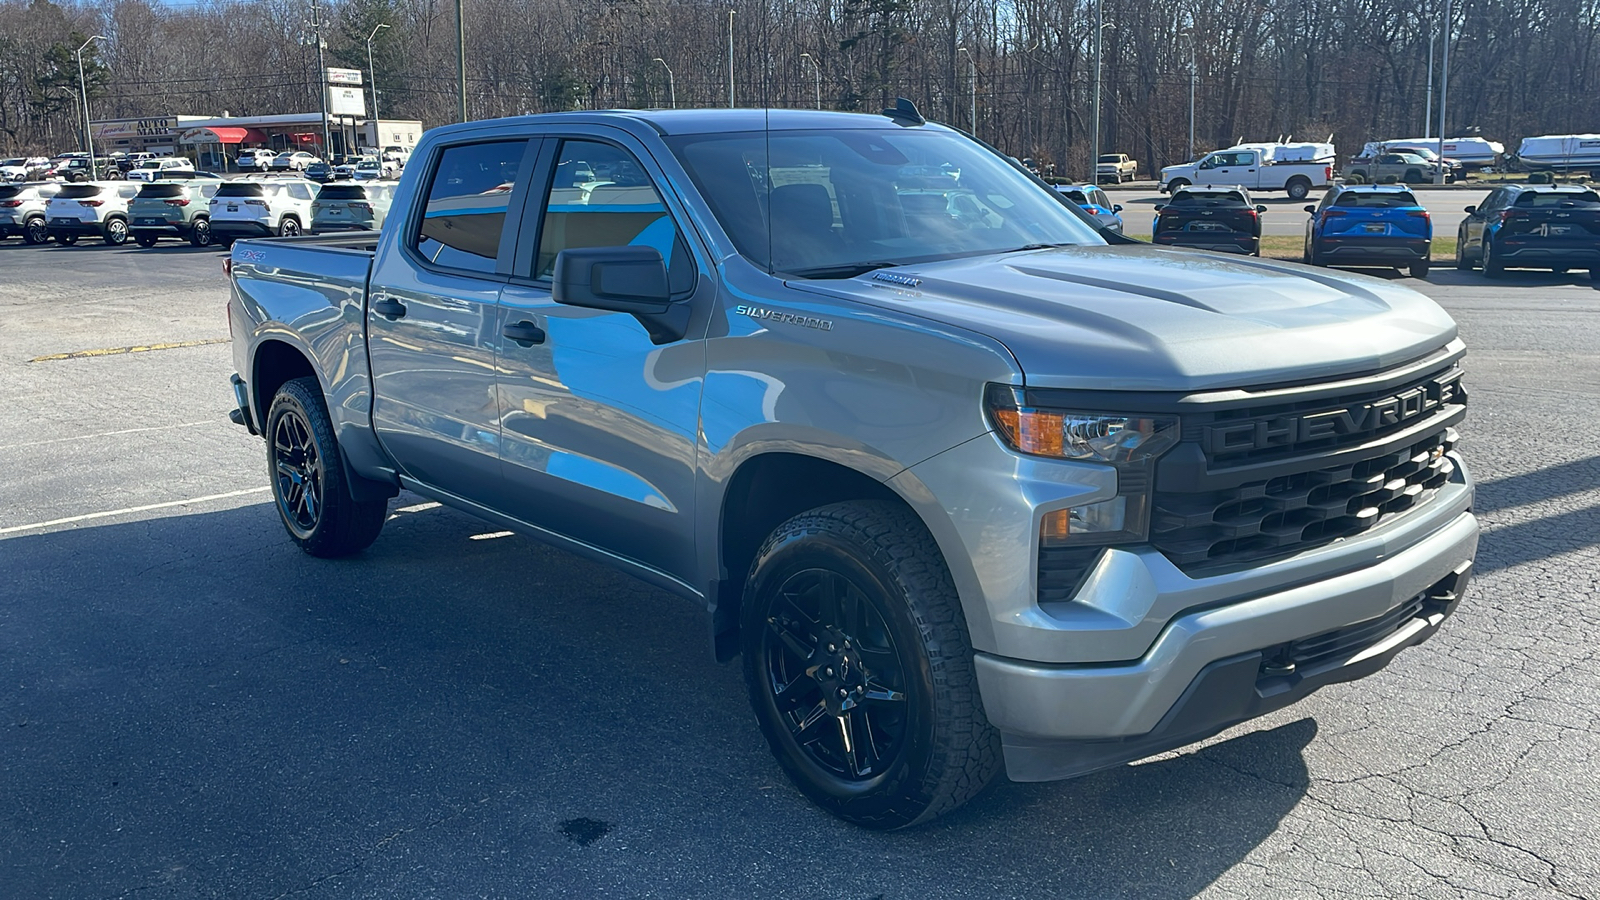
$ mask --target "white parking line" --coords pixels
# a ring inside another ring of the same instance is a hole
[[[181,500],[132,507],[108,511],[91,513],[37,523],[0,528],[0,535],[8,534],[90,520],[200,503],[254,494],[270,491],[270,487],[259,487]]]
[[[136,428],[104,432],[72,437],[66,437],[0,445],[0,450],[6,450],[64,442],[82,441],[106,437],[161,430],[196,427],[206,425],[218,424],[221,420],[206,421]]]

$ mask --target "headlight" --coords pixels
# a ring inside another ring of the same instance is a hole
[[[1124,465],[1153,459],[1176,444],[1179,436],[1178,419],[1173,416],[1130,415],[1033,407],[1026,404],[1020,390],[993,384],[986,393],[987,414],[996,431],[1009,447],[1027,454],[1080,461]]]

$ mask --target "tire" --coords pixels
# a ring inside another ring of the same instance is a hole
[[[1425,260],[1421,260],[1411,264],[1409,268],[1409,273],[1412,278],[1425,280],[1428,276],[1430,269],[1430,261]]]
[[[1492,240],[1484,239],[1483,244],[1481,263],[1484,276],[1491,279],[1502,277],[1504,273],[1504,265],[1494,258]]]
[[[1345,182],[1354,185],[1358,185],[1368,183],[1365,175],[1359,172],[1353,172],[1345,176]]]
[[[301,226],[298,220],[292,217],[285,217],[280,221],[279,232],[279,236],[296,236],[301,234]]]
[[[155,246],[158,240],[155,236],[135,235],[133,240],[142,248],[151,248]]]
[[[1458,231],[1458,236],[1454,264],[1456,269],[1460,271],[1470,271],[1472,268],[1472,264],[1465,255],[1465,251],[1466,237],[1464,233]]]
[[[106,245],[113,246],[121,246],[127,242],[129,235],[127,222],[120,218],[111,218],[105,224],[103,232],[103,240]]]
[[[1402,180],[1408,184],[1420,184],[1424,182],[1420,170],[1407,170]]]
[[[741,640],[747,686],[758,723],[778,763],[803,794],[833,815],[867,829],[891,830],[923,823],[954,809],[981,792],[1001,768],[1000,740],[982,711],[967,631],[950,574],[926,528],[911,511],[885,500],[831,504],[796,516],[777,528],[759,549],[746,584],[741,612]]]
[[[205,247],[213,244],[213,235],[208,218],[198,218],[193,221],[188,239],[193,247]]]
[[[41,217],[27,219],[23,227],[23,238],[25,243],[31,245],[41,245],[49,242],[50,237],[45,219]]]
[[[1318,267],[1326,267],[1327,263],[1323,255],[1313,243],[1310,253],[1310,265]]]
[[[1287,193],[1290,198],[1296,201],[1304,200],[1309,195],[1311,188],[1311,183],[1306,179],[1302,177],[1297,177],[1290,180],[1286,186]]]
[[[1167,191],[1169,195],[1177,191],[1190,185],[1192,183],[1186,179],[1180,178],[1176,178],[1168,184]]]
[[[347,491],[341,455],[318,381],[310,376],[287,381],[277,392],[270,407],[265,427],[268,472],[276,508],[292,540],[311,556],[334,558],[352,555],[371,545],[382,529],[387,513],[387,500],[362,502],[354,500]]]
[[[55,236],[56,242],[63,245],[70,246],[77,244],[79,236],[75,234],[64,234]]]

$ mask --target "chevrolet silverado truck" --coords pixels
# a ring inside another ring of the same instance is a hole
[[[611,565],[707,608],[711,653],[741,663],[756,721],[780,767],[808,798],[843,819],[877,830],[913,826],[956,808],[1001,773],[1019,782],[1070,778],[1189,744],[1335,683],[1370,675],[1438,630],[1462,598],[1479,540],[1470,484],[1456,447],[1466,402],[1456,324],[1432,301],[1398,284],[1291,264],[1164,249],[1106,236],[1018,164],[903,105],[883,116],[794,110],[584,111],[460,124],[429,131],[405,170],[382,232],[238,240],[230,252],[235,421],[263,437],[276,512],[291,539],[315,557],[354,555],[379,536],[389,499],[404,489]]]

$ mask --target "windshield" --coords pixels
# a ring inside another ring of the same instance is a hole
[[[1096,231],[1052,197],[1052,193],[977,143],[948,131],[906,130],[783,131],[685,135],[666,139],[742,255],[763,269],[807,277],[848,277],[875,268],[1059,244],[1103,245]]]
[[[1388,208],[1416,207],[1420,205],[1412,193],[1401,191],[1347,191],[1339,196],[1334,205],[1342,207]]]
[[[139,168],[142,169],[159,169],[163,162],[156,160],[147,160],[140,163]]]
[[[26,161],[22,158],[12,158],[10,159],[0,160],[0,166],[12,167],[13,166],[23,166]]]

